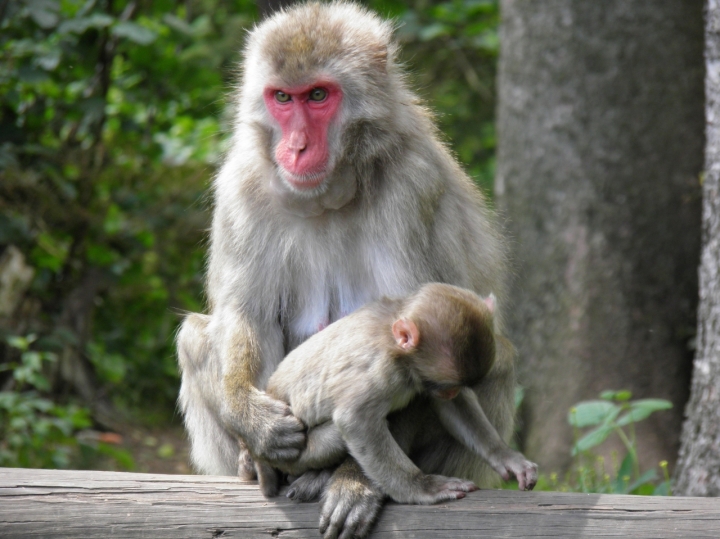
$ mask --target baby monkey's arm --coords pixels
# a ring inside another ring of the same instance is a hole
[[[519,490],[532,490],[537,482],[537,465],[529,461],[520,453],[507,446],[501,438],[486,416],[473,391],[465,387],[454,400],[433,399],[433,404],[443,425],[452,436],[485,459],[505,480],[509,479],[511,474],[517,478]]]

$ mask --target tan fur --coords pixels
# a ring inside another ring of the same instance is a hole
[[[309,428],[308,445],[296,462],[278,465],[284,472],[297,475],[314,468],[325,468],[339,463],[348,451],[372,481],[395,501],[407,503],[434,503],[463,496],[475,487],[472,482],[436,475],[425,475],[411,462],[387,429],[386,415],[404,407],[429,384],[464,386],[481,381],[494,361],[495,347],[485,345],[493,339],[493,317],[484,301],[473,293],[447,284],[427,284],[407,300],[382,300],[370,303],[311,337],[287,356],[269,380],[266,391],[271,396],[287,402],[293,411]],[[518,475],[522,488],[533,488],[536,478],[536,467],[504,444],[481,410],[473,394],[469,392],[456,397],[466,402],[453,407],[437,404],[441,418],[459,408],[464,412],[449,418],[449,430],[463,443],[483,457],[501,474],[513,473]],[[409,348],[401,348],[392,337],[392,325],[399,320],[409,320],[425,330]],[[262,460],[258,468],[262,491],[270,497],[277,492],[277,475]],[[405,450],[413,452],[413,429],[394,433],[402,442]]]
[[[179,361],[182,369],[181,404],[192,446],[193,463],[203,473],[236,474],[242,451],[236,440],[241,437],[252,452],[270,461],[294,461],[305,447],[304,427],[285,405],[261,391],[285,354],[327,324],[382,296],[405,297],[424,283],[435,281],[455,284],[484,296],[494,291],[503,306],[506,270],[504,244],[484,199],[438,137],[430,115],[410,90],[396,61],[397,46],[392,39],[392,24],[352,3],[310,3],[276,14],[249,33],[232,142],[223,166],[213,184],[215,202],[207,276],[208,315],[189,315],[178,337]],[[263,92],[266,85],[310,83],[322,77],[331,77],[342,87],[343,101],[328,131],[328,178],[313,192],[299,192],[281,178],[272,156],[282,133],[264,106]],[[485,487],[495,484],[498,477],[484,461],[449,435],[432,406],[418,398],[409,407],[388,417],[392,428],[414,420],[425,426],[411,458],[423,472],[463,477]],[[356,476],[344,477],[354,465],[340,465],[329,481],[320,513],[329,539],[344,529],[368,529],[383,495],[369,483],[346,495]],[[512,431],[514,378],[511,346],[501,346],[495,366],[475,389],[482,409],[504,440]],[[496,314],[497,332],[502,333],[502,313]]]

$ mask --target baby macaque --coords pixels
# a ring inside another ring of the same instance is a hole
[[[446,284],[430,283],[405,299],[382,299],[368,304],[311,337],[285,358],[270,379],[266,390],[269,395],[290,404],[293,414],[309,427],[307,446],[297,461],[281,466],[282,471],[295,475],[337,464],[348,453],[355,458],[367,476],[395,501],[403,503],[429,504],[462,497],[477,488],[472,481],[438,475],[425,475],[407,456],[415,432],[422,425],[401,425],[391,433],[386,416],[392,412],[403,408],[419,394],[426,393],[433,397],[438,418],[455,438],[484,458],[507,480],[510,472],[516,475],[521,489],[533,489],[537,478],[537,467],[504,443],[485,415],[470,387],[477,385],[492,367],[495,359],[494,295],[484,299],[470,291]],[[277,495],[278,474],[269,464],[258,461],[257,466],[261,489],[266,496]],[[446,404],[462,391],[467,392],[462,401],[466,410],[447,410]]]

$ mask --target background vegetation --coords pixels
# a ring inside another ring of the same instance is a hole
[[[130,1],[126,0],[0,0],[0,466],[97,466],[90,456],[109,456],[119,467],[132,468],[133,456],[117,448],[112,433],[135,423],[153,427],[178,420],[174,413],[179,380],[172,339],[182,312],[203,310],[202,287],[205,231],[210,214],[206,191],[222,153],[232,112],[229,101],[245,30],[258,19],[257,5],[247,0]],[[497,50],[498,5],[494,0],[387,2],[372,0],[370,6],[398,21],[405,61],[421,93],[437,113],[439,124],[463,163],[484,189],[490,190],[494,168],[494,96]]]

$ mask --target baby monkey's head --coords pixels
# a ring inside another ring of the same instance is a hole
[[[425,389],[438,398],[453,399],[462,387],[475,385],[490,371],[495,359],[495,337],[494,316],[496,305],[495,295],[491,294],[486,298],[482,298],[473,292],[447,284],[433,283],[425,285],[407,299],[398,318],[392,325],[392,332],[399,349],[399,356],[421,381]]]

